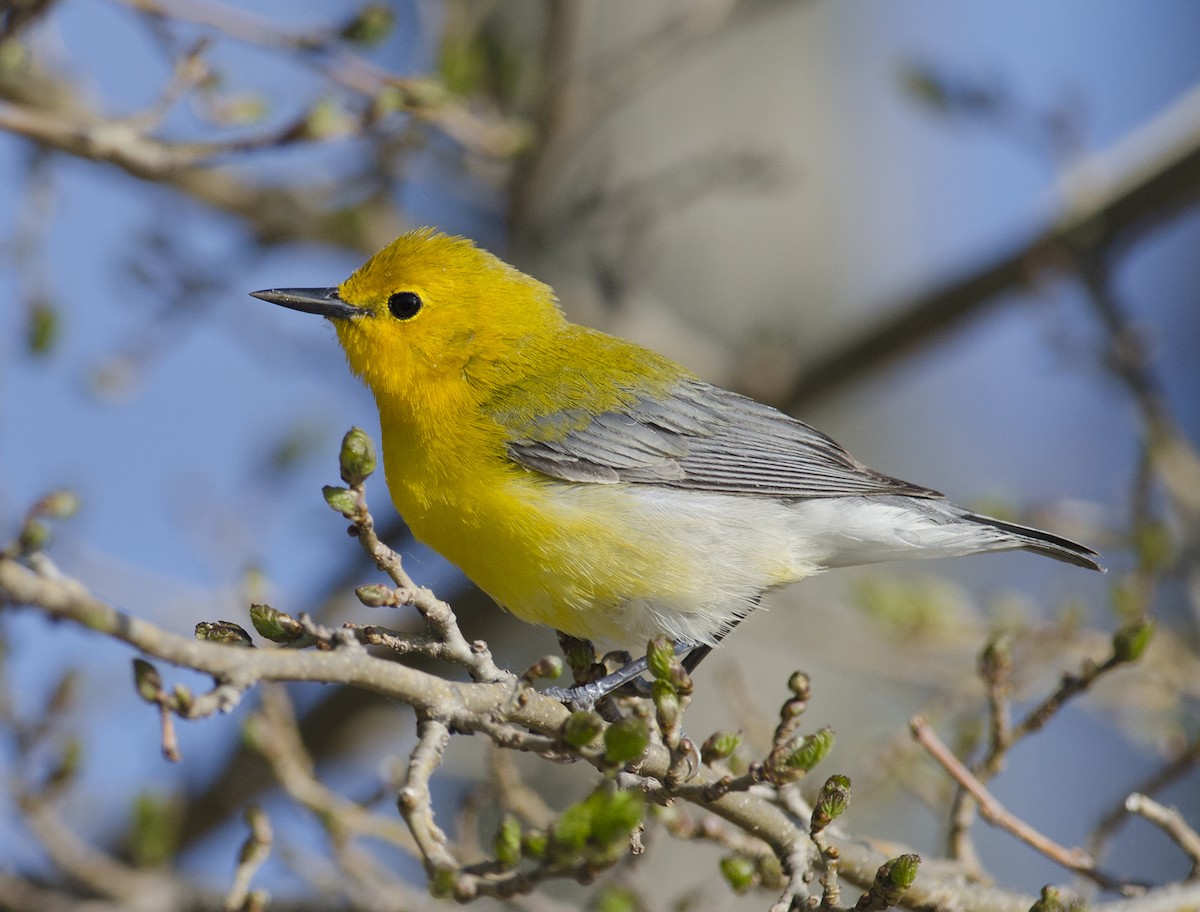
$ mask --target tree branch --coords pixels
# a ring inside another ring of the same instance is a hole
[[[1075,259],[1068,253],[1081,245],[1111,258],[1140,234],[1163,224],[1200,201],[1200,89],[1194,89],[1160,115],[1131,134],[1106,153],[1084,160],[1063,178],[1053,206],[1060,212],[1040,234],[1013,246],[993,260],[912,301],[891,307],[878,323],[808,364],[796,379],[784,401],[792,412],[828,391],[901,358],[991,306],[997,306],[1004,294],[1021,291],[1043,272],[1071,273]]]

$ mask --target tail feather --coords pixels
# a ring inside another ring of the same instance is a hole
[[[1100,562],[1100,555],[1087,547],[1065,538],[1041,530],[1004,521],[980,514],[968,513],[963,517],[972,521],[995,529],[1016,540],[1015,547],[1071,564],[1106,573],[1106,569]]]

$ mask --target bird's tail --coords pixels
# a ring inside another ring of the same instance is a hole
[[[1065,538],[1037,529],[1023,526],[976,513],[965,513],[964,519],[995,529],[1014,541],[1012,547],[1022,549],[1068,563],[1102,572],[1107,569],[1099,562],[1100,555],[1085,546]]]

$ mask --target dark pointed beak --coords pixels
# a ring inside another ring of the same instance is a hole
[[[299,311],[323,316],[330,319],[344,319],[369,314],[370,311],[350,305],[340,300],[337,288],[287,288],[265,290],[249,293],[255,297],[285,307]]]

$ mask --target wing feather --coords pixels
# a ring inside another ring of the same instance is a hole
[[[585,422],[562,420],[561,414],[533,420],[512,429],[507,455],[522,466],[565,481],[645,484],[722,493],[759,495],[790,498],[899,494],[922,497],[941,497],[938,492],[878,473],[859,463],[833,440],[800,421],[759,402],[692,378],[680,382],[670,396],[637,400],[626,409],[602,413]]]

